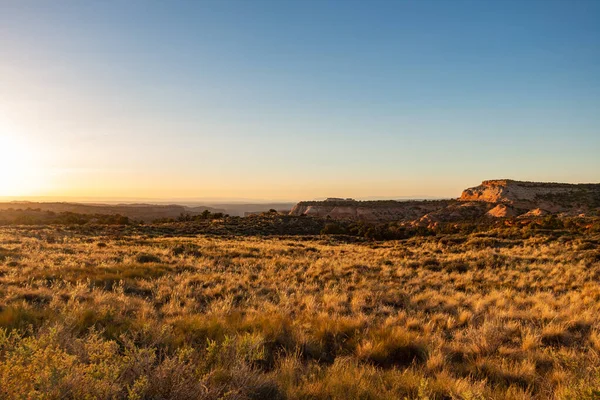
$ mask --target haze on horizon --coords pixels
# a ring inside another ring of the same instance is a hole
[[[600,2],[592,0],[566,1],[172,1],[0,1],[0,198],[175,199],[255,199],[287,201],[335,196],[360,198],[457,197],[462,189],[492,178],[572,182],[600,182]]]

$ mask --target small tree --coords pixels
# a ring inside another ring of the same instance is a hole
[[[211,212],[208,210],[204,210],[201,214],[202,219],[209,219],[211,215]]]

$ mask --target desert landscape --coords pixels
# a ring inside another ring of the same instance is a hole
[[[301,202],[288,214],[274,210],[243,218],[219,214],[183,215],[173,219],[114,219],[115,215],[96,215],[94,219],[60,218],[46,224],[24,224],[1,216],[21,211],[0,210],[0,387],[2,398],[191,399],[501,399],[596,399],[600,382],[600,227],[598,185],[570,185],[488,181],[454,200],[394,202],[356,202],[352,200],[331,200],[320,203]],[[494,213],[500,204],[519,212]],[[462,208],[475,208],[477,212],[456,212]]]
[[[0,0],[0,400],[600,400],[600,0]]]

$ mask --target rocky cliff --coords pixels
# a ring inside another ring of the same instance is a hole
[[[302,215],[342,220],[361,220],[370,222],[402,221],[422,225],[430,225],[442,222],[473,220],[480,218],[539,217],[549,214],[575,215],[599,213],[600,209],[600,184],[574,184],[527,182],[504,179],[483,181],[481,185],[464,190],[460,198],[453,200],[419,201],[358,201],[350,199],[328,199],[324,201],[307,201],[298,203],[289,214],[298,216]]]
[[[456,200],[408,201],[365,201],[329,199],[325,201],[306,201],[298,203],[289,214],[298,216],[303,215],[344,220],[363,220],[373,222],[395,221],[402,220],[416,220],[431,212],[445,208]]]
[[[542,213],[587,213],[600,207],[600,184],[576,184],[554,183],[528,182],[503,179],[483,181],[481,185],[464,190],[459,200],[470,202],[474,201],[501,204],[505,205],[519,214],[537,209]]]

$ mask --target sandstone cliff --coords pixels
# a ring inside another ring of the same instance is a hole
[[[361,201],[332,198],[325,201],[307,201],[298,203],[289,214],[298,216],[303,215],[341,220],[361,220],[369,222],[403,221],[418,225],[433,225],[443,222],[474,220],[481,218],[503,218],[518,217],[535,218],[549,214],[572,215],[586,215],[600,212],[600,184],[574,184],[527,182],[504,179],[483,181],[481,185],[464,190],[460,198],[453,200],[421,201]]]
[[[529,182],[509,180],[487,180],[478,186],[464,190],[459,201],[481,201],[489,203],[500,203],[511,206],[520,215],[522,211],[527,212],[537,208],[542,212],[559,213],[563,212],[572,213],[585,213],[600,207],[600,184],[573,184]]]
[[[335,200],[328,199],[327,201],[306,201],[298,203],[289,214],[298,216],[303,215],[344,220],[363,220],[373,222],[396,221],[410,221],[418,219],[427,214],[443,208],[456,201],[452,200],[412,201],[377,201]]]

